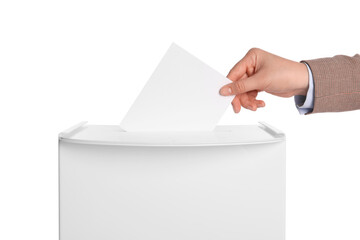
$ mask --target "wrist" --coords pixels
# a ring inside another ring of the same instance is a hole
[[[304,63],[297,63],[296,77],[296,82],[298,87],[296,95],[299,95],[306,96],[309,86],[309,75],[307,67]]]

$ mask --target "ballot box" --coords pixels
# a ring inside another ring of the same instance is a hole
[[[283,240],[285,236],[285,136],[282,132],[264,123],[253,125],[217,126],[214,131],[204,132],[126,132],[116,125],[88,125],[85,121],[59,134],[59,142],[60,240],[240,240]]]

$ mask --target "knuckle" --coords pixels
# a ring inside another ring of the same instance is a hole
[[[262,58],[264,51],[258,48],[251,48],[248,52],[246,56],[250,65],[255,66],[256,66],[259,58]]]
[[[250,54],[255,54],[261,51],[259,48],[254,47],[252,48],[247,52]]]
[[[248,55],[253,56],[258,56],[262,55],[265,51],[259,48],[254,48],[256,47],[252,48],[248,51]]]
[[[240,93],[246,92],[245,91],[245,85],[244,81],[238,80],[240,81],[235,82],[234,84],[235,92]]]

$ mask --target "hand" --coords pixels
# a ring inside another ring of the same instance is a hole
[[[258,92],[263,91],[281,97],[291,97],[295,95],[306,95],[308,88],[308,72],[305,64],[292,61],[280,57],[259,49],[255,48],[252,49],[232,68],[227,76],[233,82],[224,86],[220,89],[220,94],[224,96],[235,95],[232,103],[235,114],[236,113],[240,112],[241,106],[247,109],[255,111],[260,107],[264,107],[266,102],[256,99]]]

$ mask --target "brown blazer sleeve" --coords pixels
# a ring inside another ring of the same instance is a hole
[[[312,113],[329,112],[337,112],[355,110],[360,109],[360,55],[357,54],[353,57],[338,55],[331,58],[325,58],[301,61],[307,63],[312,71],[314,82],[314,107]]]

